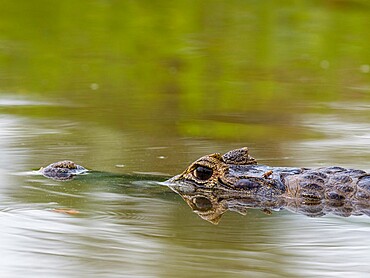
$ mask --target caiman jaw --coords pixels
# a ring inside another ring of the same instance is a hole
[[[195,192],[196,190],[196,185],[194,185],[190,183],[184,182],[182,178],[180,177],[183,175],[177,175],[163,182],[162,184],[168,186],[169,188],[177,193],[190,194]]]

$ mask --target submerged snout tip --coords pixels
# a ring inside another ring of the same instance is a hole
[[[175,185],[177,180],[178,180],[179,176],[180,175],[175,176],[160,183],[163,185],[169,186],[174,185]]]

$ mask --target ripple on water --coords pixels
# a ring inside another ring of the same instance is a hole
[[[54,212],[52,208],[62,207],[60,202],[19,204],[19,202],[9,203],[0,211],[2,236],[0,240],[5,258],[4,271],[17,269],[21,271],[36,265],[38,274],[50,274],[50,265],[60,269],[58,275],[64,276],[72,274],[84,265],[83,274],[98,273],[102,268],[112,275],[135,274],[162,276],[166,273],[176,273],[184,278],[189,272],[203,274],[263,277],[297,277],[324,276],[328,273],[336,273],[339,278],[343,274],[363,274],[368,267],[370,239],[366,236],[370,233],[368,218],[362,217],[341,218],[337,217],[309,218],[287,212],[274,213],[270,217],[257,210],[249,210],[246,216],[228,212],[217,227],[202,220],[176,195],[146,195],[128,195],[125,190],[118,192],[103,191],[99,187],[77,194],[79,200],[71,206],[82,212],[82,216]],[[41,191],[42,195],[58,194],[56,186],[46,191]],[[167,262],[159,266],[157,262]],[[356,267],[356,271],[350,271]]]

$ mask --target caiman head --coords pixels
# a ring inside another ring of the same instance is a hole
[[[216,153],[204,156],[194,162],[182,173],[168,180],[166,183],[172,187],[181,191],[189,193],[196,190],[197,188],[210,189],[233,189],[238,182],[239,176],[234,174],[235,166],[250,165],[256,165],[257,161],[249,155],[248,148],[244,147],[244,148],[233,150],[228,152],[223,155]]]
[[[234,150],[228,152],[223,155],[216,153],[204,156],[200,158],[193,163],[182,173],[165,182],[170,188],[181,196],[194,211],[202,218],[214,224],[218,223],[221,217],[226,211],[230,209],[229,198],[229,191],[226,189],[231,189],[237,178],[230,175],[230,165],[256,165],[257,161],[249,155],[247,147]],[[243,208],[239,213],[245,214],[246,210]],[[222,193],[223,191],[226,195]]]
[[[275,179],[271,178],[270,175],[274,176],[271,171],[265,171],[266,166],[258,166],[256,160],[249,155],[248,148],[244,148],[233,150],[222,155],[218,153],[207,155],[200,158],[194,162],[182,173],[172,178],[164,183],[181,196],[193,210],[202,218],[216,225],[223,214],[228,210],[235,211],[242,214],[246,214],[246,209],[250,207],[259,207],[263,208],[282,205],[275,201],[274,197],[283,194],[285,190],[284,186]]]

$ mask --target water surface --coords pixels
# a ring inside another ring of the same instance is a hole
[[[197,216],[178,195],[156,182],[179,173],[193,161],[203,155],[248,146],[260,163],[275,166],[310,167],[337,165],[370,171],[370,97],[368,20],[370,11],[367,1],[288,1],[280,5],[271,0],[263,3],[251,1],[171,1],[133,1],[57,1],[51,4],[40,1],[2,1],[0,29],[0,273],[2,277],[174,277],[256,277],[367,277],[370,270],[370,218],[366,216],[341,217],[332,215],[315,218],[284,211],[267,215],[258,210],[249,210],[246,216],[228,211],[217,226]],[[67,158],[97,172],[64,183],[48,179],[32,172],[44,165]]]

